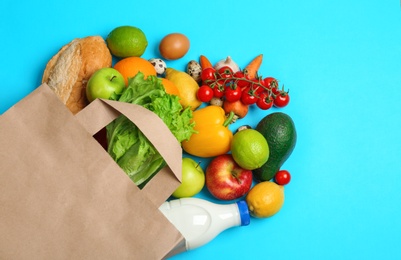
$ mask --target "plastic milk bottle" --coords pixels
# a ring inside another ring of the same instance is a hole
[[[245,226],[250,224],[250,216],[246,202],[242,200],[231,204],[217,204],[198,198],[182,198],[164,202],[159,209],[166,217],[177,229],[182,234],[186,241],[186,250],[194,249],[203,245],[210,241],[223,231],[229,228],[237,226]]]

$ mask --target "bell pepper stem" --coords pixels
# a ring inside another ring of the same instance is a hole
[[[230,111],[230,112],[226,120],[224,121],[223,126],[226,127],[231,123],[233,118],[235,114],[233,111]]]

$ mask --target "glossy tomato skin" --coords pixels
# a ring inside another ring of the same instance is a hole
[[[241,96],[241,100],[244,104],[248,105],[251,105],[256,103],[258,99],[254,90],[249,87],[248,87],[243,91],[242,92]]]
[[[274,106],[277,107],[281,108],[287,106],[290,100],[290,97],[288,93],[283,91],[281,91],[274,99]]]
[[[215,69],[210,67],[211,68],[206,68],[202,70],[201,74],[201,78],[202,82],[204,82],[211,81],[216,79],[216,71]]]
[[[263,79],[262,84],[266,87],[270,89],[275,88],[277,89],[278,87],[278,83],[277,79],[276,79],[273,77],[267,77]]]
[[[225,93],[224,90],[224,86],[220,85],[219,86],[218,84],[214,86],[213,89],[214,97],[218,98],[222,98],[223,97]]]
[[[213,98],[214,94],[213,89],[207,85],[203,85],[198,89],[197,94],[197,99],[203,102],[208,102]]]
[[[245,78],[245,74],[241,71],[238,71],[236,72],[232,75],[236,78]]]
[[[280,90],[276,87],[272,87],[271,90],[274,95],[279,95],[280,94]]]
[[[237,86],[238,87],[227,87],[225,90],[225,95],[224,95],[227,101],[232,102],[233,102],[237,101],[241,99],[241,95],[242,93],[241,88]]]
[[[263,110],[267,110],[271,108],[273,105],[274,101],[273,99],[268,93],[264,92],[262,93],[261,93],[256,103],[257,107],[258,107]]]
[[[253,82],[254,82],[251,86],[252,89],[256,96],[259,96],[262,92],[266,91],[265,87],[258,79],[254,79]]]
[[[218,73],[219,78],[229,78],[233,76],[233,72],[231,68],[228,66],[225,66],[221,67],[221,68],[217,70],[217,75]]]
[[[234,73],[233,76],[235,79],[236,84],[241,88],[244,88],[250,85],[250,83],[246,78],[243,72],[242,71],[238,71]]]
[[[280,185],[286,185],[290,182],[291,178],[291,177],[290,173],[286,170],[280,170],[276,173],[275,178],[275,182]]]

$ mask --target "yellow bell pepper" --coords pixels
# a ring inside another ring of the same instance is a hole
[[[217,156],[229,152],[231,143],[233,136],[232,132],[228,128],[228,126],[231,121],[234,114],[232,112],[226,119],[224,109],[218,106],[211,105],[194,111],[192,120],[195,122],[194,130],[198,132],[193,134],[188,141],[183,141],[182,144],[183,150],[192,155],[205,158]]]

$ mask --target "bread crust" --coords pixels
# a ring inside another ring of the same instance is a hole
[[[74,114],[83,109],[88,103],[86,96],[86,86],[87,82],[93,73],[100,68],[111,67],[112,63],[112,56],[103,38],[99,36],[89,36],[84,38],[78,38],[74,39],[69,43],[65,45],[50,59],[45,68],[42,79],[42,83],[47,83],[59,98],[70,110]]]

